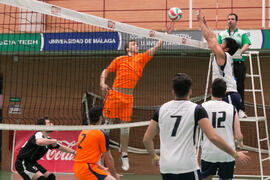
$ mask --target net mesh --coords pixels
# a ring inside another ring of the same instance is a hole
[[[0,59],[1,90],[3,94],[3,105],[2,110],[3,118],[2,123],[9,124],[32,125],[39,117],[48,116],[60,127],[54,127],[61,130],[64,125],[73,125],[82,125],[85,120],[84,95],[96,97],[96,100],[90,99],[91,105],[103,105],[99,83],[100,72],[106,68],[115,57],[125,54],[123,45],[129,40],[134,39],[138,42],[141,52],[153,47],[158,40],[165,40],[164,44],[151,61],[146,66],[142,77],[139,81],[134,91],[134,104],[132,122],[148,121],[152,117],[156,107],[171,99],[171,79],[175,73],[182,72],[189,74],[193,80],[193,100],[199,103],[203,101],[204,89],[207,78],[209,51],[206,50],[207,46],[204,42],[188,38],[183,38],[183,34],[174,34],[170,35],[160,32],[133,26],[115,21],[81,13],[42,2],[27,0],[23,3],[16,1],[1,0],[0,27]],[[131,129],[131,145],[142,147],[141,140],[146,127]],[[252,135],[256,134],[255,127],[243,124],[246,144],[256,147],[256,138],[249,138],[249,131],[253,132]],[[114,76],[109,76],[105,82],[111,86]],[[119,134],[117,130],[112,137],[112,139],[117,139]],[[4,129],[15,129],[16,126],[0,127]],[[41,127],[32,127],[28,129],[36,129]],[[252,108],[247,108],[252,114]]]
[[[107,67],[114,58],[124,54],[124,43],[131,39],[137,39],[141,52],[153,46],[157,40],[167,39],[168,40],[145,68],[142,79],[138,83],[134,94],[134,108],[138,107],[138,113],[134,110],[133,122],[150,120],[154,108],[148,108],[158,106],[171,98],[171,79],[176,72],[185,72],[191,75],[194,80],[193,92],[194,96],[202,96],[203,89],[197,82],[205,82],[206,71],[198,71],[203,67],[207,68],[207,62],[201,59],[208,59],[208,54],[198,53],[199,56],[188,57],[186,53],[192,53],[205,48],[205,43],[195,40],[188,39],[185,46],[181,45],[182,36],[170,35],[117,22],[77,12],[41,2],[27,0],[23,4],[19,2],[0,1],[8,5],[1,4],[1,13],[0,18],[3,23],[0,25],[1,53],[1,72],[3,76],[3,123],[14,124],[33,124],[38,117],[49,116],[56,125],[82,125],[82,96],[87,91],[101,96],[99,85],[99,76],[103,69]],[[114,76],[111,76],[105,81],[111,86]],[[180,49],[173,49],[177,45]]]
[[[13,130],[44,130],[43,126],[34,126],[35,120],[48,115],[56,126],[52,127],[46,127],[46,130],[75,130],[90,129],[89,126],[82,126],[87,120],[86,111],[93,106],[102,106],[103,102],[99,85],[101,71],[108,66],[115,57],[125,54],[124,43],[133,38],[137,41],[141,52],[153,47],[158,40],[165,40],[164,44],[144,69],[143,76],[139,81],[134,91],[134,101],[132,123],[128,124],[119,124],[107,126],[98,126],[94,128],[111,129],[110,138],[113,146],[119,147],[119,127],[131,127],[129,147],[129,151],[139,153],[146,153],[141,140],[149,122],[158,106],[172,99],[171,90],[171,81],[174,74],[181,72],[189,74],[193,80],[193,89],[192,101],[199,103],[203,102],[208,69],[209,53],[205,42],[188,38],[184,40],[185,34],[177,32],[170,35],[161,32],[145,29],[90,15],[81,13],[42,2],[29,0],[19,1],[0,0],[0,95],[0,106],[2,106],[2,122],[0,129]],[[247,123],[241,123],[246,145],[257,147],[255,126],[251,126]],[[268,71],[265,67],[269,67],[269,61],[262,61],[262,73],[267,75]],[[249,96],[246,101],[251,103],[247,103],[247,113],[254,113],[248,105],[253,103]],[[111,86],[114,78],[113,74],[106,79],[106,83]],[[155,147],[159,149],[159,140],[157,136],[155,140]],[[269,59],[269,55],[264,56],[263,60]],[[264,82],[268,80],[265,75]],[[267,99],[269,94],[265,93]],[[266,104],[270,103],[266,99]],[[262,147],[266,147],[265,143]]]
[[[207,72],[209,55],[206,49],[206,44],[201,41],[190,39],[183,40],[183,36],[175,34],[169,35],[165,33],[137,27],[126,24],[81,13],[42,2],[27,0],[23,3],[2,0],[0,18],[1,22],[0,27],[0,69],[3,79],[3,119],[1,129],[24,130],[42,130],[45,127],[32,125],[38,119],[47,115],[55,125],[54,127],[46,127],[55,130],[76,130],[89,129],[89,126],[82,126],[87,121],[86,112],[89,107],[103,104],[99,83],[102,70],[106,68],[115,57],[125,54],[124,49],[125,42],[132,39],[136,39],[141,53],[152,47],[159,40],[167,40],[144,69],[143,76],[139,81],[134,91],[134,97],[132,123],[124,126],[131,127],[130,134],[129,151],[139,153],[145,153],[142,139],[147,126],[157,107],[167,101],[172,99],[171,90],[171,82],[173,75],[179,72],[185,72],[193,77],[193,96],[195,101],[202,101]],[[110,134],[111,143],[118,147],[120,129],[123,125],[118,124],[104,127],[113,129]],[[115,75],[111,75],[106,79],[106,83],[111,86]],[[159,149],[159,139],[155,138],[155,147]]]

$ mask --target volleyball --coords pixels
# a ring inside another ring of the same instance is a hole
[[[168,16],[170,20],[175,21],[175,22],[180,20],[182,17],[183,12],[182,12],[180,8],[174,7],[172,8],[170,8],[168,12]]]

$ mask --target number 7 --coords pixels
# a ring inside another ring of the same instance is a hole
[[[176,118],[176,122],[175,122],[173,130],[171,136],[173,136],[171,137],[176,136],[176,134],[178,127],[179,127],[182,116],[171,116],[171,118]]]

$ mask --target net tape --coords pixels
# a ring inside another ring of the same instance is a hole
[[[143,122],[138,122],[121,124],[103,125],[97,125],[93,126],[85,125],[55,125],[51,126],[37,125],[30,125],[10,124],[0,124],[0,129],[3,130],[15,130],[34,131],[44,131],[42,130],[49,131],[76,131],[85,130],[104,129],[117,129],[131,127],[136,127],[145,126],[149,125],[150,121],[141,121]]]
[[[31,0],[0,0],[0,3],[20,8],[48,15],[66,19],[71,20],[82,23],[96,26],[111,30],[137,35],[143,37],[161,40],[182,45],[203,49],[208,49],[208,45],[206,42],[190,39],[188,39],[174,35],[138,27],[131,25],[95,16],[79,12],[69,9],[39,1]]]

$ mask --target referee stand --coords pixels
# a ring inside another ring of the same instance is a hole
[[[259,51],[247,51],[241,56],[246,56],[249,61],[250,69],[250,73],[246,77],[251,79],[251,89],[245,89],[245,92],[252,93],[253,101],[254,115],[246,118],[241,118],[239,122],[250,122],[253,126],[254,122],[256,126],[256,134],[257,144],[258,148],[256,148],[244,145],[244,149],[252,151],[258,152],[259,157],[260,171],[260,180],[270,180],[270,176],[264,176],[263,170],[263,166],[265,162],[270,162],[270,154],[269,135],[267,123],[265,104],[263,88],[262,81],[260,63],[259,55]],[[207,78],[204,102],[208,96],[208,92],[211,70],[212,66],[212,62],[215,54],[211,53],[209,63]],[[260,98],[255,98],[261,95],[262,106],[261,104],[262,111],[258,112],[258,105],[257,100]],[[253,68],[253,61],[257,62],[256,63],[258,68],[258,72],[254,75]],[[238,58],[242,54],[236,53],[232,58]],[[262,149],[262,146],[266,146],[267,149]],[[200,135],[199,137],[198,144],[200,143]],[[265,131],[265,136],[263,132],[263,131]],[[264,135],[262,138],[262,134]],[[199,150],[199,146],[198,147]]]
[[[266,113],[264,96],[262,80],[261,72],[259,55],[259,51],[248,51],[245,53],[241,55],[248,57],[250,68],[250,74],[247,74],[246,78],[250,78],[251,82],[251,89],[245,89],[245,92],[250,93],[252,93],[253,101],[254,116],[246,118],[240,119],[240,122],[249,122],[253,124],[254,122],[256,125],[256,129],[257,143],[258,149],[247,146],[244,146],[244,150],[245,149],[252,151],[257,151],[259,156],[260,170],[261,180],[270,180],[270,177],[268,177],[264,176],[263,169],[263,164],[268,161],[269,163],[270,159],[270,152],[269,135],[267,121]],[[261,98],[262,106],[262,111],[259,116],[257,102],[257,98],[260,94]],[[257,64],[258,72],[254,75],[253,66],[253,60]],[[262,149],[262,145],[265,145],[267,149],[265,150]],[[265,135],[261,135],[264,134],[262,131],[266,131],[265,132]],[[259,80],[259,85],[255,82],[258,82]]]

